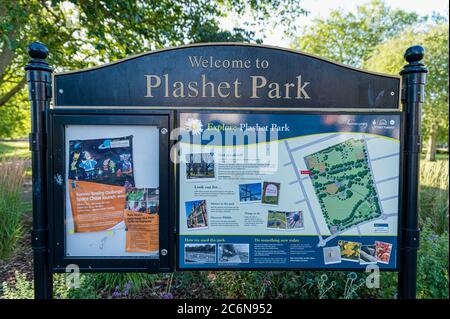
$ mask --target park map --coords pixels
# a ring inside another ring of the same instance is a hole
[[[381,216],[381,212],[379,200],[377,194],[367,153],[367,149],[364,139],[356,139],[352,138],[343,142],[324,149],[305,157],[305,162],[310,172],[313,185],[316,194],[323,214],[331,233],[341,232],[355,225],[372,220]]]

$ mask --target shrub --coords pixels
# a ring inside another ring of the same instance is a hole
[[[66,282],[67,276],[69,274],[53,274],[53,297],[57,299],[97,299],[101,297],[97,292],[93,286],[86,280],[88,275],[84,274],[80,274],[79,280],[80,280],[78,288],[69,288]]]
[[[0,259],[9,259],[14,253],[17,245],[23,234],[22,221],[22,207],[21,191],[26,170],[25,160],[15,158],[2,158],[0,161],[0,243]]]
[[[420,245],[418,253],[417,274],[417,298],[422,299],[440,299],[449,297],[449,235],[447,231],[439,235],[434,232],[431,220],[427,219],[424,225],[421,229],[420,241]],[[393,273],[387,272],[381,274],[380,282],[381,286],[373,297],[382,298],[394,298],[396,294],[398,281],[397,277],[398,273]]]
[[[446,231],[439,235],[434,233],[433,229],[433,225],[430,219],[427,219],[421,233],[420,247],[418,254],[417,292],[417,298],[432,298],[434,299],[449,298],[449,233]]]
[[[174,294],[178,297],[190,299],[191,298],[216,298],[220,297],[216,288],[214,284],[216,279],[215,272],[199,271],[191,271],[187,272],[178,272],[174,274],[172,286],[172,290]]]
[[[218,292],[220,298],[286,298],[309,299],[349,299],[362,297],[361,293],[365,282],[365,274],[358,274],[354,272],[327,272],[323,271],[319,272],[297,271],[271,271],[267,272],[259,271],[245,271],[235,272],[230,271],[215,273],[214,290]]]
[[[34,299],[34,290],[32,281],[28,281],[25,274],[22,274],[16,271],[15,276],[16,279],[14,287],[12,287],[5,282],[2,283],[2,290],[3,296],[0,297],[3,299]]]
[[[86,278],[83,286],[86,288],[91,287],[100,292],[112,298],[131,297],[131,295],[139,292],[145,288],[152,286],[156,280],[158,275],[142,273],[94,273],[90,274],[86,274]]]

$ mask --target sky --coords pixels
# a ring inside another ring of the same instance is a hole
[[[300,18],[299,25],[308,25],[316,17],[326,18],[331,10],[340,8],[345,12],[354,11],[355,13],[357,5],[363,4],[369,1],[360,0],[301,0],[301,4],[302,8],[310,12],[307,16],[303,16]],[[401,9],[408,12],[415,12],[421,15],[430,15],[434,12],[446,15],[448,10],[448,0],[385,0],[386,5],[394,9]],[[266,37],[263,42],[265,44],[285,47],[289,47],[289,39],[283,38],[283,32],[282,28],[277,28],[274,30],[265,34]],[[239,25],[235,17],[230,16],[221,21],[221,28],[230,30]]]

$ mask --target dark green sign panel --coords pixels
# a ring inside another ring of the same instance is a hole
[[[55,75],[54,102],[56,107],[176,107],[215,108],[232,107],[242,109],[248,108],[293,109],[372,109],[383,110],[399,108],[400,77],[395,76],[379,75],[341,65],[316,57],[289,50],[260,46],[237,44],[219,44],[215,45],[196,45],[151,52],[121,61],[91,69],[59,74]]]

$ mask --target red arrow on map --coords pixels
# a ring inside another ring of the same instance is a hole
[[[312,175],[313,174],[309,171],[311,170],[300,170],[300,174],[308,175]]]

